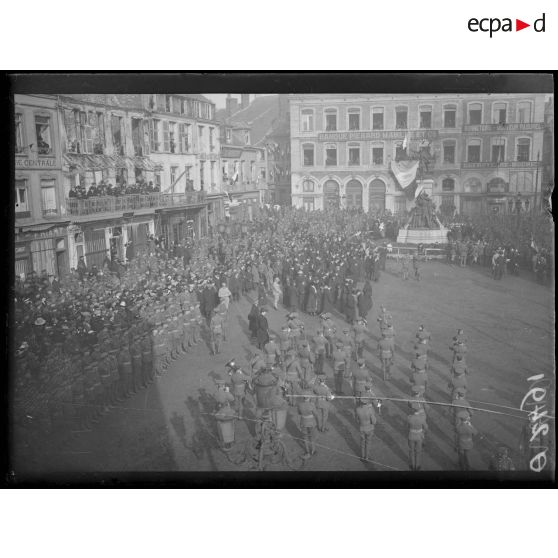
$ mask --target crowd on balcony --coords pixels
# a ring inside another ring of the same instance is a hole
[[[136,182],[135,184],[125,185],[116,184],[115,186],[102,180],[100,183],[91,185],[88,189],[82,185],[78,185],[70,189],[69,198],[86,199],[94,197],[111,196],[120,196],[134,194],[148,194],[161,192],[159,185],[154,185],[152,181],[148,181]]]

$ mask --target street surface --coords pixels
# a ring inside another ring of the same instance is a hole
[[[528,377],[538,373],[554,378],[554,297],[551,288],[537,284],[531,276],[505,276],[502,281],[494,281],[485,267],[460,267],[439,262],[422,263],[422,281],[404,281],[398,276],[399,266],[388,259],[386,271],[373,286],[374,306],[368,317],[370,336],[366,344],[365,356],[368,368],[373,372],[375,393],[395,398],[409,398],[409,366],[415,333],[422,322],[432,334],[427,400],[448,403],[449,397],[447,386],[451,361],[450,343],[458,328],[463,328],[468,339],[469,393],[467,397],[472,406],[510,414],[495,414],[475,411],[472,422],[483,436],[476,439],[471,458],[472,470],[485,470],[499,443],[507,445],[517,468],[520,464],[518,445],[524,421],[517,418],[522,413],[493,405],[518,408],[529,388]],[[253,464],[234,465],[219,447],[212,396],[215,390],[212,373],[224,370],[224,365],[234,356],[241,365],[246,365],[250,348],[247,317],[251,301],[245,299],[231,304],[228,339],[219,355],[210,357],[206,335],[189,353],[175,360],[165,374],[148,387],[109,412],[92,431],[75,431],[60,443],[44,443],[31,437],[17,440],[15,469],[21,473],[55,472],[210,471],[248,471]],[[317,454],[304,464],[304,470],[329,471],[408,471],[407,428],[408,403],[386,401],[376,429],[370,463],[360,462],[359,432],[355,421],[353,399],[333,400],[334,410],[330,415],[329,432],[317,434]],[[427,412],[429,429],[423,455],[423,470],[458,471],[458,459],[454,448],[452,418],[448,406],[428,405]],[[381,304],[392,314],[396,335],[396,351],[392,382],[383,383],[376,353],[379,330],[376,319]],[[290,456],[300,456],[303,452],[301,435],[291,415],[296,412],[291,408],[283,438]],[[254,436],[255,421],[237,421],[236,430],[238,450]],[[276,312],[270,304],[268,318],[272,331],[278,333],[287,313],[281,305]],[[301,313],[308,335],[314,336],[319,319]],[[270,471],[290,470],[285,462],[265,468]],[[328,384],[333,387],[332,367],[327,363]],[[337,325],[345,324],[341,316],[333,315]],[[344,394],[352,394],[347,383]],[[254,407],[246,409],[250,418]]]

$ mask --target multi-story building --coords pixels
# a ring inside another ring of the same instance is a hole
[[[442,212],[455,213],[507,212],[518,207],[528,209],[533,202],[536,190],[540,190],[544,120],[545,96],[536,94],[476,94],[406,95],[322,94],[300,95],[290,95],[292,205],[312,210],[335,206],[361,208],[365,211],[388,209],[396,213],[405,211],[412,206],[414,188],[402,188],[393,171],[392,163],[414,158],[421,161],[419,178],[430,186],[434,200]]]
[[[50,274],[61,275],[76,267],[81,255],[88,265],[101,265],[108,252],[125,259],[126,246],[140,247],[146,243],[148,234],[162,235],[170,245],[187,237],[198,237],[207,234],[210,214],[222,213],[222,195],[220,185],[219,134],[214,105],[200,95],[82,95],[42,96],[17,95],[15,117],[16,141],[16,269],[19,274],[46,269]],[[77,189],[87,192],[101,183],[122,188],[139,183],[152,186],[147,193],[122,193],[115,195],[76,196]]]
[[[40,273],[44,270],[53,275],[63,275],[68,269],[67,227],[69,220],[65,210],[65,196],[63,186],[62,161],[62,146],[60,142],[57,103],[56,97],[45,95],[15,95],[15,268],[17,276],[24,276],[33,271]]]

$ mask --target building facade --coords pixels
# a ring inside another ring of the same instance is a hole
[[[414,158],[421,161],[420,179],[430,185],[434,201],[442,213],[450,215],[457,212],[466,214],[507,212],[531,207],[536,191],[540,192],[544,121],[545,95],[527,94],[515,95],[379,95],[345,94],[327,95],[314,94],[310,95],[290,95],[292,205],[310,210],[331,207],[360,208],[366,212],[387,210],[400,214],[412,206],[414,196],[402,188],[392,170],[392,163]]]
[[[62,166],[62,146],[60,141],[57,102],[56,97],[43,95],[15,95],[15,271],[18,276],[25,276],[33,271],[39,275],[44,269],[51,275],[64,275],[68,270],[69,253],[67,242],[67,227],[69,220],[66,214]]]
[[[27,96],[17,95],[15,99],[16,159],[16,272],[20,275],[45,270],[53,275],[62,276],[76,266],[82,255],[88,266],[101,266],[106,256],[125,259],[146,244],[149,233],[162,236],[168,245],[207,234],[210,216],[223,213],[223,195],[221,189],[219,132],[213,103],[200,95],[93,95]],[[99,195],[100,187],[112,189],[112,195]]]

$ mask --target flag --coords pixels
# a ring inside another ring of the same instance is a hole
[[[410,187],[415,180],[418,168],[419,161],[401,161],[397,162],[393,160],[391,162],[391,169],[397,181],[403,190],[405,190]]]

